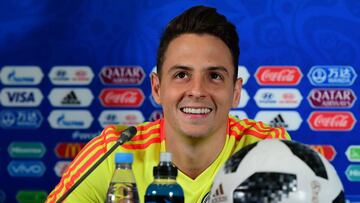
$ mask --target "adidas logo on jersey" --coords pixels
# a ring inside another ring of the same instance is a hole
[[[272,120],[271,120],[269,125],[272,127],[282,127],[287,128],[288,126],[288,124],[286,124],[284,119],[283,118],[281,114],[279,114]]]
[[[215,193],[213,194],[212,195],[212,199],[211,203],[213,203],[226,202],[227,200],[227,196],[225,196],[223,188],[223,185],[221,184],[215,189]]]
[[[80,103],[80,102],[77,97],[74,91],[70,91],[69,94],[66,95],[61,102],[62,104],[67,105],[79,105]]]

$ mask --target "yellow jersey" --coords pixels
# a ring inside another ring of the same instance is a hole
[[[138,131],[132,140],[119,147],[103,162],[68,196],[64,202],[70,202],[79,203],[104,202],[106,198],[107,190],[115,168],[114,156],[116,152],[130,152],[134,154],[133,169],[139,193],[140,202],[144,202],[144,197],[146,189],[153,180],[153,167],[157,165],[159,161],[160,152],[166,151],[166,136],[164,130],[165,121],[162,119],[152,122],[147,122],[136,126]],[[284,139],[291,139],[284,128],[273,128],[262,123],[247,119],[242,120],[229,116],[228,125],[225,144],[220,154],[212,164],[195,179],[190,178],[184,174],[179,169],[177,181],[183,189],[186,203],[199,203],[206,202],[214,177],[225,161],[233,154],[242,148],[248,145],[263,139],[271,138]],[[119,129],[115,126],[109,126],[103,130],[101,134],[88,143],[71,163],[58,184],[48,197],[46,202],[54,202],[58,199],[108,150],[113,146],[118,139],[123,129]]]

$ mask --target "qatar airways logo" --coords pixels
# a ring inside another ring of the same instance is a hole
[[[255,74],[255,77],[258,83],[258,84],[262,85],[273,86],[293,86],[297,85],[300,81],[302,77],[302,74],[300,70],[297,66],[262,66],[257,69],[257,70]]]
[[[355,93],[350,89],[313,89],[309,94],[308,98],[309,102],[313,108],[351,108],[355,102],[356,98]]]
[[[142,83],[145,77],[145,74],[143,68],[139,66],[108,66],[103,68],[102,69],[99,75],[99,76],[103,84],[126,85],[138,85]]]
[[[354,116],[351,112],[312,112],[309,117],[308,119],[308,123],[309,123],[311,129],[315,131],[351,131],[354,126],[356,122],[356,120]]]
[[[107,88],[109,89],[104,89],[100,94],[100,100],[103,106],[108,107],[137,107],[141,106],[144,100],[144,95],[141,89],[137,88]]]

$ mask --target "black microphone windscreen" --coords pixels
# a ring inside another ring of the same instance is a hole
[[[137,132],[137,131],[136,127],[132,126],[130,126],[121,133],[119,140],[120,143],[124,143],[132,139],[133,135],[134,137],[135,135]]]

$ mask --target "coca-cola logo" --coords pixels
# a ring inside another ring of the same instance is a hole
[[[350,131],[354,126],[356,122],[355,118],[351,112],[312,112],[309,117],[308,122],[312,130],[319,131]]]
[[[109,89],[104,89],[100,94],[100,100],[103,106],[108,107],[137,107],[141,106],[144,100],[144,95],[141,89],[137,88],[107,88]]]
[[[353,105],[356,99],[356,97],[354,93],[351,89],[314,89],[309,93],[308,100],[312,107],[317,108],[351,108]]]
[[[99,76],[100,76],[101,81],[105,84],[128,85],[140,84],[143,82],[145,75],[143,68],[139,66],[109,66],[102,68],[102,69]]]
[[[275,85],[293,86],[297,85],[300,81],[302,77],[302,74],[300,70],[297,66],[260,66],[257,70],[255,74],[258,84],[262,85],[277,86]]]

